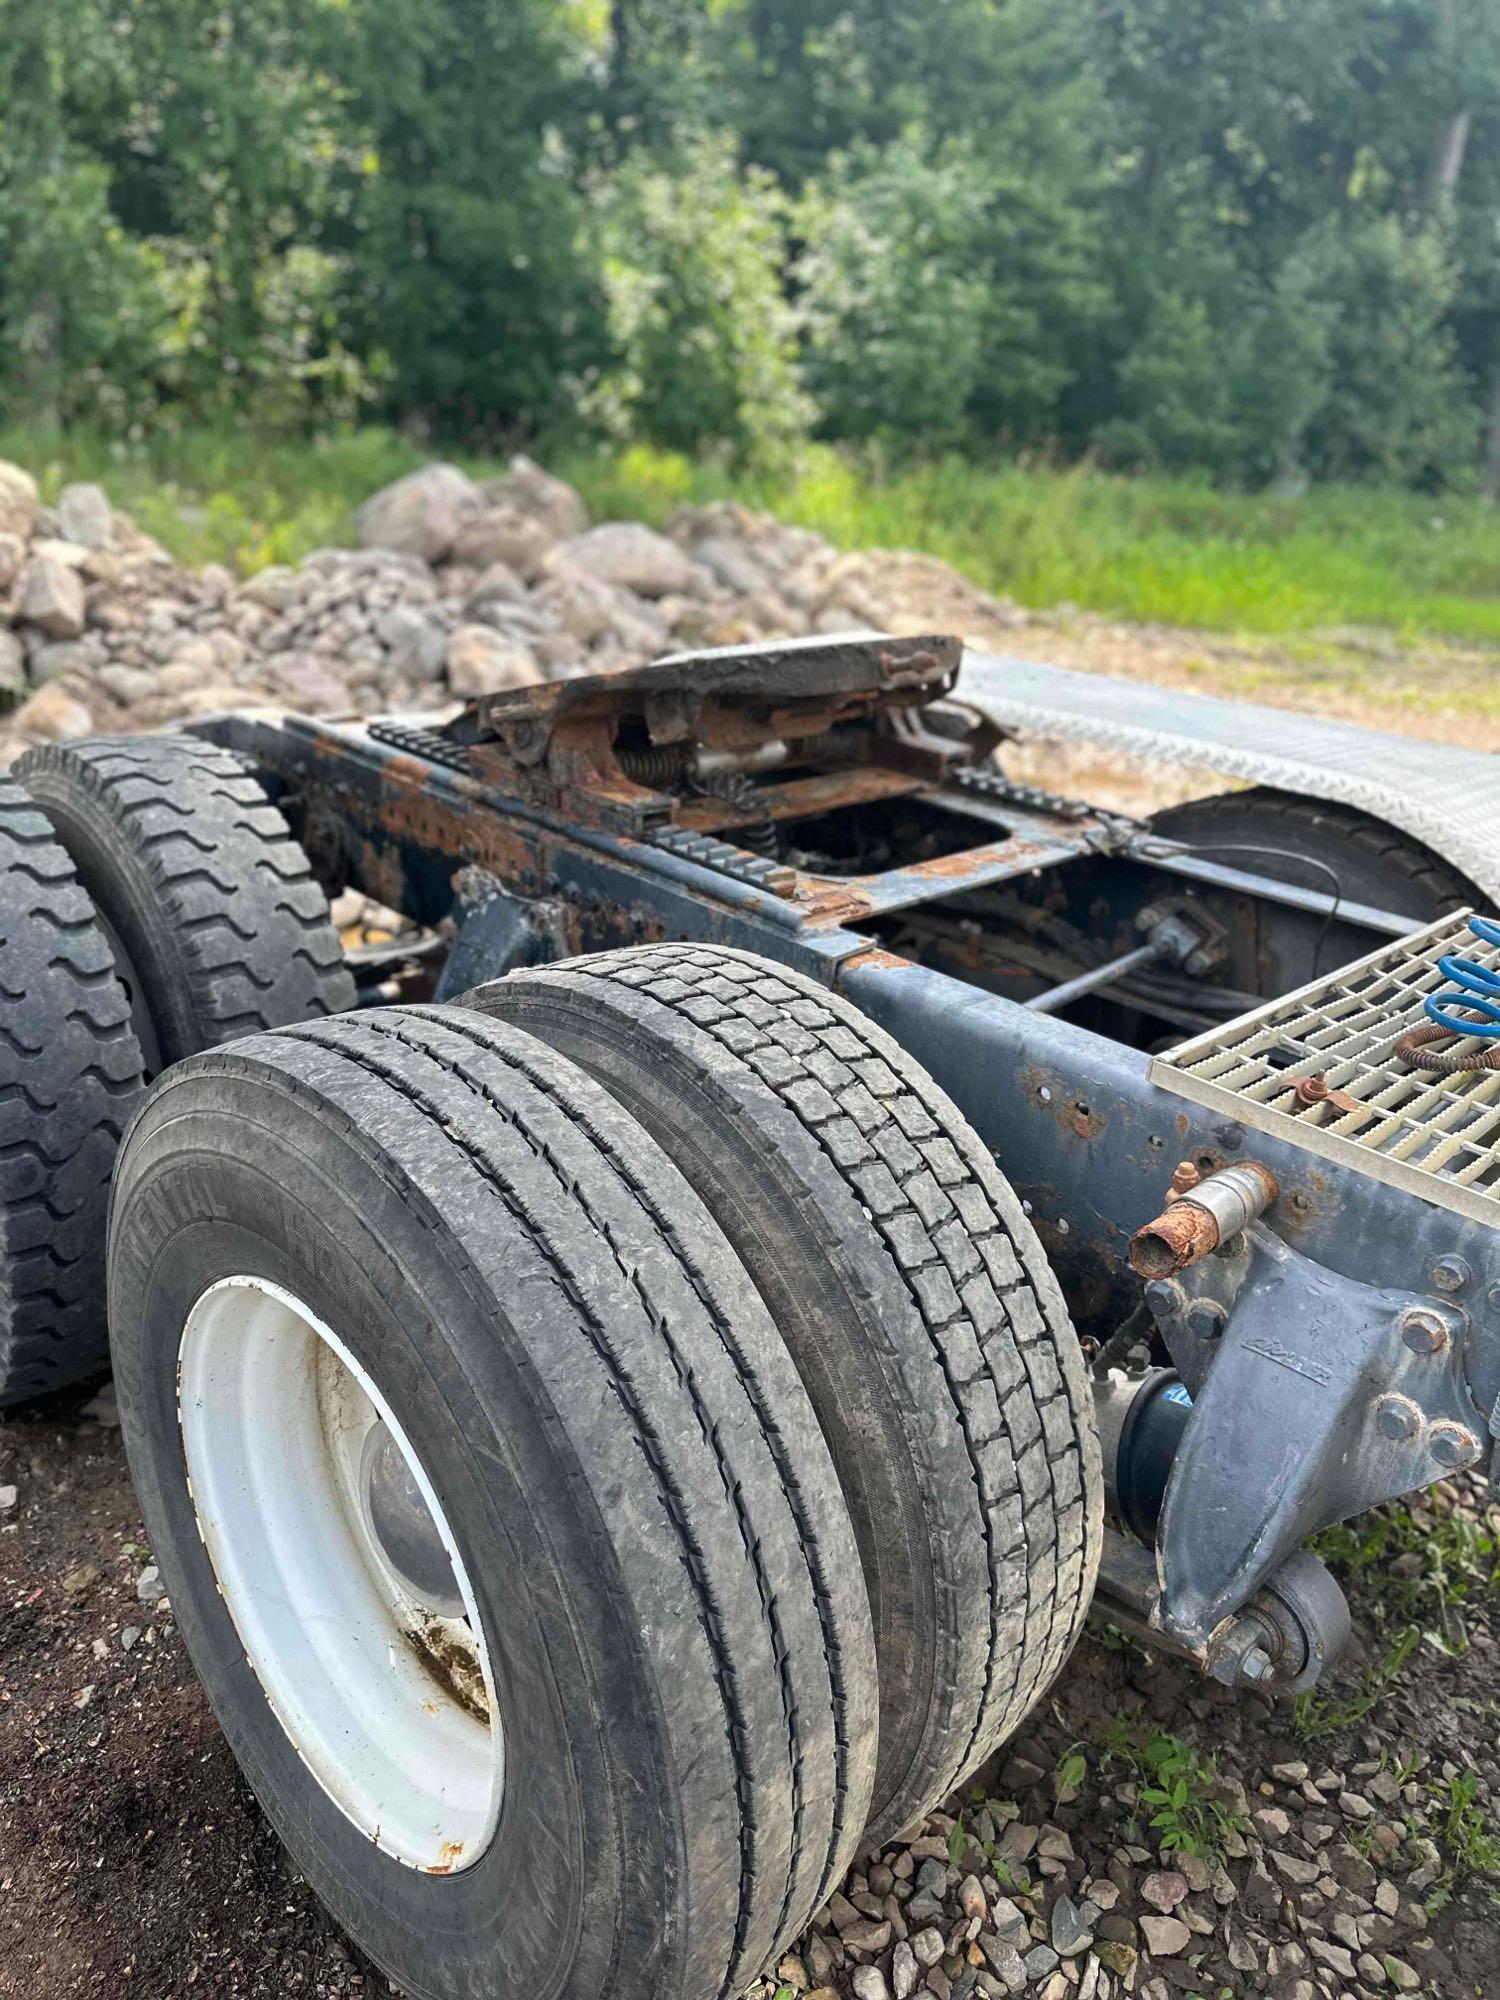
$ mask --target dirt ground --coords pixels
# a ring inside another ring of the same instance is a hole
[[[0,1518],[0,1994],[7,2000],[200,2000],[385,1994],[391,1990],[327,1919],[263,1821],[212,1719],[166,1605],[141,1601],[139,1582],[150,1558],[108,1398],[101,1422],[89,1386],[12,1413],[0,1423],[0,1498],[13,1485],[17,1496]],[[1310,1818],[1306,1804],[1267,1776],[1281,1759],[1304,1759],[1312,1772],[1404,1768],[1415,1756],[1423,1788],[1473,1769],[1485,1791],[1500,1795],[1492,1597],[1467,1607],[1467,1647],[1453,1659],[1425,1645],[1368,1713],[1307,1743],[1289,1705],[1226,1693],[1174,1664],[1088,1636],[1015,1753],[1036,1760],[1038,1815],[1066,1831],[1098,1878],[1126,1853],[1118,1775],[1095,1749],[1125,1717],[1134,1732],[1165,1727],[1215,1758],[1231,1792],[1256,1807],[1275,1796]],[[1432,2000],[1492,2000],[1500,1991],[1500,1925],[1488,1886],[1471,1878],[1434,1917],[1392,1941]],[[1356,1587],[1360,1634],[1338,1696],[1358,1696],[1387,1644]],[[1078,1797],[1055,1804],[1056,1773],[1071,1744],[1092,1746]],[[1281,1996],[1298,1988],[1266,1968],[1203,1992]],[[1299,1935],[1272,1912],[1254,1917],[1272,1950]],[[1396,1881],[1422,1858],[1412,1846],[1388,1863]],[[1002,1777],[1012,1790],[1025,1768],[1012,1763]],[[1407,1802],[1391,1816],[1427,1823]],[[852,1990],[835,1971],[836,1993]]]
[[[96,1386],[62,1393],[0,1421],[0,1485],[17,1487],[16,1503],[0,1517],[0,1994],[7,2000],[217,2000],[222,1996],[347,1995],[387,1992],[385,1979],[364,1969],[293,1870],[258,1810],[213,1720],[166,1606],[141,1601],[136,1585],[150,1560],[118,1429],[84,1414]]]

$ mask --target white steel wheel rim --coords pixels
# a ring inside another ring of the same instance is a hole
[[[332,1330],[290,1292],[262,1278],[235,1275],[205,1290],[186,1317],[178,1358],[179,1415],[194,1510],[222,1597],[272,1710],[313,1777],[345,1816],[379,1848],[407,1866],[438,1874],[456,1873],[478,1861],[497,1827],[504,1786],[504,1738],[489,1657],[472,1586],[428,1476],[392,1410],[362,1365]],[[394,1564],[374,1525],[367,1478],[372,1459],[429,1518],[426,1554],[446,1563],[442,1587],[418,1587]]]

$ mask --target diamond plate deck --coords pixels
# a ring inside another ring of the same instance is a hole
[[[1439,1074],[1398,1062],[1391,1052],[1400,1034],[1424,1021],[1423,1000],[1447,984],[1437,960],[1453,952],[1500,971],[1500,948],[1475,942],[1465,913],[1448,917],[1337,972],[1152,1059],[1150,1078],[1161,1087],[1481,1222],[1500,1226],[1500,1071]],[[1301,1105],[1294,1090],[1298,1080],[1316,1075],[1359,1104],[1354,1110],[1329,1102]]]
[[[1005,727],[1022,735],[1096,744],[1145,760],[1200,766],[1309,797],[1353,806],[1388,823],[1435,851],[1471,880],[1479,897],[1500,906],[1500,756],[1407,738],[1297,713],[969,650],[965,654],[957,692]]]

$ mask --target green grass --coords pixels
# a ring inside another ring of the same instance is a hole
[[[660,525],[683,502],[734,497],[821,532],[841,547],[904,546],[943,556],[986,588],[1038,607],[1066,602],[1122,618],[1279,637],[1314,657],[1314,634],[1338,627],[1387,628],[1404,641],[1432,638],[1500,645],[1500,511],[1477,498],[1428,499],[1393,490],[1331,488],[1297,498],[1226,493],[1192,481],[1115,477],[1089,467],[977,466],[953,457],[883,473],[823,447],[809,451],[794,474],[735,474],[722,466],[636,446],[621,453],[537,452],[581,486],[597,516],[639,517]],[[372,428],[314,443],[277,442],[230,430],[160,431],[132,444],[0,429],[0,453],[35,470],[49,493],[69,478],[95,478],[180,558],[254,569],[351,536],[354,509],[370,491],[435,454],[390,430]],[[476,473],[497,470],[495,459],[452,450],[447,454]]]
[[[1427,499],[1397,491],[1330,487],[1298,498],[1227,493],[1190,481],[1115,477],[1086,466],[1063,470],[1014,464],[985,468],[952,458],[874,478],[829,450],[812,451],[797,477],[732,477],[722,469],[636,447],[612,459],[578,458],[565,465],[597,509],[661,520],[682,501],[735,496],[820,532],[842,547],[899,546],[939,554],[986,588],[1037,607],[1062,602],[1128,619],[1272,635],[1306,634],[1334,626],[1388,627],[1406,640],[1432,636],[1500,644],[1500,511],[1478,498]]]
[[[1224,1800],[1215,1764],[1174,1734],[1156,1728],[1143,1738],[1123,1715],[1112,1716],[1098,1747],[1105,1768],[1122,1766],[1133,1772],[1138,1784],[1139,1819],[1134,1827],[1134,1836],[1166,1853],[1181,1853],[1215,1861],[1221,1859],[1227,1835],[1245,1831],[1244,1817]]]
[[[93,480],[180,560],[196,564],[217,561],[248,573],[274,562],[296,562],[315,548],[352,539],[354,510],[371,491],[419,465],[429,454],[388,430],[373,428],[319,442],[266,441],[244,432],[209,429],[159,433],[131,445],[85,433],[58,435],[0,428],[0,455],[31,470],[49,499],[69,480]]]

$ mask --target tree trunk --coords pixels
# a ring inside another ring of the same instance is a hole
[[[1466,106],[1453,114],[1444,124],[1435,149],[1430,182],[1430,205],[1443,195],[1451,194],[1458,182],[1463,168],[1471,125],[1471,112]]]
[[[1471,112],[1469,106],[1461,105],[1446,117],[1437,138],[1426,190],[1428,208],[1434,208],[1443,197],[1454,192],[1463,168],[1471,122]],[[1438,0],[1436,44],[1445,66],[1456,80],[1455,96],[1462,94],[1463,80],[1457,0]]]

